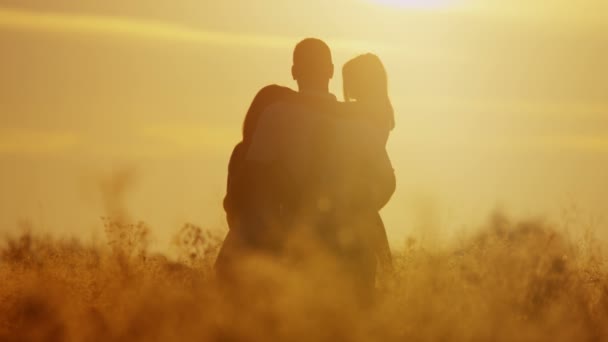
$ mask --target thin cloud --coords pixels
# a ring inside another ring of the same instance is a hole
[[[0,129],[0,156],[21,156],[44,157],[67,153],[71,151],[80,144],[80,138],[77,134],[70,132],[48,132],[39,130],[19,129]]]
[[[397,94],[399,95],[392,97],[393,102],[410,111],[430,111],[444,113],[456,113],[461,117],[468,117],[482,115],[517,117],[524,118],[537,117],[553,120],[559,119],[564,120],[570,119],[583,120],[595,120],[600,119],[608,124],[608,103],[575,101],[561,102],[545,100],[530,101],[518,100],[505,100],[499,101],[495,99],[479,98],[470,98],[455,96],[436,95],[430,96],[410,96]]]
[[[553,149],[554,150],[565,150],[582,151],[603,153],[608,152],[608,135],[583,136],[579,135],[579,136],[574,135],[572,136],[551,136],[541,137],[533,141],[536,146]]]
[[[228,148],[237,140],[240,133],[239,131],[227,126],[212,126],[200,123],[196,124],[190,123],[186,124],[182,123],[167,123],[157,123],[147,124],[141,127],[139,131],[140,136],[153,140],[165,146],[170,146],[173,150],[203,152],[211,152],[224,151]]]
[[[42,12],[0,8],[0,29],[71,34],[111,35],[124,38],[160,41],[181,42],[195,44],[207,44],[236,46],[253,46],[273,48],[280,48],[291,47],[299,38],[279,36],[218,32],[199,30],[178,25],[157,21],[140,19],[82,14],[73,14],[54,12]],[[350,50],[368,50],[370,46],[380,50],[390,49],[390,46],[386,45],[353,40],[329,40],[334,48]]]

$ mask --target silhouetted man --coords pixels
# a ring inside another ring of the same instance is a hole
[[[302,41],[294,48],[293,58],[292,75],[298,86],[297,100],[281,101],[268,107],[261,116],[246,155],[247,180],[249,192],[249,223],[256,222],[252,227],[258,235],[260,244],[267,247],[267,251],[281,251],[286,239],[296,226],[306,225],[313,230],[319,227],[325,205],[323,194],[323,178],[322,165],[325,138],[329,132],[326,122],[318,119],[330,113],[336,101],[335,96],[329,93],[329,83],[334,73],[331,51],[323,41],[310,38]]]

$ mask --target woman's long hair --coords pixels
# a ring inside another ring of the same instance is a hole
[[[356,57],[347,62],[343,67],[343,88],[345,101],[372,101],[387,104],[388,108],[380,113],[387,116],[383,118],[388,122],[390,129],[394,129],[395,123],[394,114],[388,92],[388,80],[387,73],[383,64],[378,56],[374,54],[368,53]]]
[[[243,142],[247,145],[252,139],[260,117],[266,108],[275,103],[288,98],[295,93],[291,88],[276,85],[270,85],[263,88],[257,93],[250,106],[246,114],[243,125]]]

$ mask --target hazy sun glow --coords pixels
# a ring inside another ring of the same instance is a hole
[[[397,123],[388,146],[399,183],[394,199],[382,213],[390,236],[397,247],[408,237],[437,228],[456,236],[461,228],[473,226],[497,206],[521,215],[548,213],[559,220],[564,202],[571,200],[591,214],[605,217],[608,164],[608,91],[605,38],[608,34],[607,0],[499,1],[477,0],[328,0],[239,2],[238,11],[232,1],[179,1],[179,7],[162,0],[104,1],[57,1],[19,0],[9,7],[0,4],[0,210],[0,234],[12,230],[21,219],[31,219],[36,226],[87,234],[85,227],[99,227],[99,217],[106,209],[96,181],[116,168],[134,166],[142,175],[126,204],[135,216],[158,228],[158,245],[164,246],[174,232],[171,227],[189,221],[208,227],[224,227],[222,202],[228,158],[240,134],[242,120],[252,98],[260,87],[273,83],[295,87],[290,71],[292,46],[306,35],[325,39],[333,50],[336,75],[330,87],[341,98],[341,65],[363,51],[377,53],[386,65]]]
[[[372,2],[377,3],[383,5],[402,8],[418,8],[422,9],[446,7],[454,4],[454,0],[371,0]]]

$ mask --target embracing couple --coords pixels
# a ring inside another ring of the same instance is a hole
[[[292,75],[298,86],[298,91],[275,85],[265,87],[256,95],[245,117],[242,141],[234,148],[229,165],[227,192],[224,203],[230,230],[220,251],[215,267],[221,280],[229,280],[238,275],[239,265],[247,256],[260,255],[282,261],[307,258],[319,253],[332,257],[361,299],[368,301],[372,299],[378,266],[388,268],[392,266],[391,255],[384,225],[378,211],[389,201],[395,189],[394,172],[385,148],[390,131],[394,128],[394,115],[388,94],[386,72],[379,58],[372,54],[361,55],[347,62],[343,68],[344,103],[329,92],[329,83],[335,74],[330,48],[321,40],[310,38],[297,43],[293,55]]]

